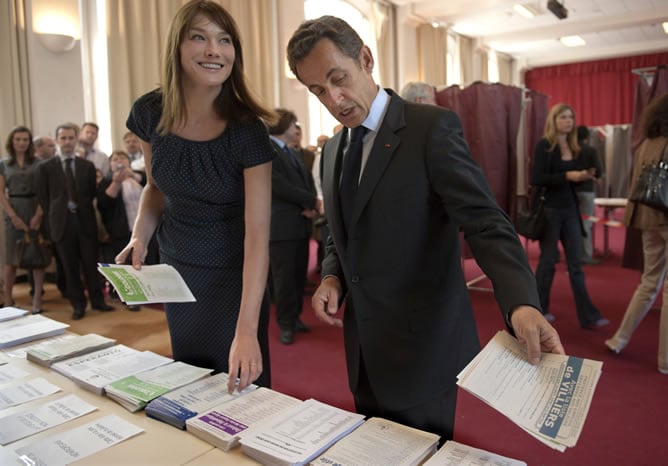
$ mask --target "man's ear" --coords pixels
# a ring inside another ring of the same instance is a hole
[[[374,60],[371,51],[367,45],[363,45],[360,51],[360,61],[363,69],[370,74],[372,73],[374,65]]]

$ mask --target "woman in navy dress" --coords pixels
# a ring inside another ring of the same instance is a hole
[[[168,34],[160,88],[141,97],[134,103],[127,121],[127,127],[141,138],[146,167],[147,179],[130,242],[115,260],[121,264],[131,255],[133,267],[140,268],[152,235],[157,228],[161,262],[173,265],[182,275],[197,301],[165,305],[174,359],[230,374],[230,392],[237,377],[239,390],[253,382],[266,386],[270,385],[268,338],[268,303],[266,292],[271,195],[271,161],[275,154],[262,119],[271,120],[275,116],[251,97],[245,81],[239,35],[235,22],[226,10],[212,1],[196,0],[184,5],[172,20]]]

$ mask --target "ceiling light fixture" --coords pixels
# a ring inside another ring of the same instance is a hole
[[[575,36],[564,36],[559,39],[562,44],[568,47],[577,47],[586,45],[586,43],[583,38],[577,35],[573,35]]]
[[[520,15],[526,18],[530,19],[537,15],[533,8],[527,5],[520,4],[516,4],[513,6],[513,10]]]
[[[668,22],[663,22],[662,25],[663,29],[666,34],[668,34]]]

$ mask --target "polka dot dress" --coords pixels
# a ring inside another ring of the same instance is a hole
[[[189,141],[173,134],[159,135],[156,130],[161,114],[161,96],[156,90],[139,98],[134,104],[127,121],[127,127],[152,146],[151,172],[157,186],[164,195],[165,203],[163,220],[158,230],[161,262],[173,265],[181,274],[198,301],[194,303],[170,303],[165,306],[174,359],[224,372],[228,372],[228,351],[234,335],[241,297],[242,285],[244,222],[244,192],[243,169],[271,161],[275,154],[265,127],[259,120],[250,123],[230,122],[222,135],[210,141]],[[263,356],[264,373],[256,383],[269,386],[268,319],[268,301],[265,295],[258,334]]]

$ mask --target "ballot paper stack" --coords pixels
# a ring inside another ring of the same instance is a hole
[[[503,331],[498,333],[472,361],[458,375],[458,385],[496,409],[537,439],[550,447],[562,452],[568,447],[575,446],[588,413],[594,391],[601,373],[602,362],[563,355],[543,353],[539,365],[532,365],[528,362],[525,348],[507,332]]]
[[[113,382],[134,374],[170,363],[172,359],[157,354],[150,351],[141,351],[122,345],[116,345],[111,347],[55,363],[51,367],[54,371],[58,372],[74,381],[77,385],[99,395],[104,394],[104,387]]]
[[[10,306],[6,307],[0,308],[0,322],[2,322],[24,316],[29,312],[26,310]]]
[[[29,342],[37,339],[49,337],[62,334],[69,325],[48,318],[41,315],[28,315],[30,316],[21,317],[0,322],[0,348],[7,348]]]
[[[299,399],[265,388],[261,387],[245,395],[232,399],[186,421],[187,431],[210,444],[222,450],[227,451],[237,445],[241,436],[250,428],[257,426],[264,421],[302,403]]]
[[[153,303],[184,302],[192,302],[196,301],[186,283],[176,269],[172,266],[167,264],[144,265],[139,271],[128,265],[98,263],[98,270],[111,284],[121,300],[129,305],[137,305]]]
[[[528,466],[525,462],[510,458],[466,445],[452,440],[449,440],[441,447],[436,454],[423,464],[423,466],[454,466],[458,465],[463,466]]]
[[[148,402],[168,392],[208,376],[213,369],[200,368],[183,362],[174,362],[126,377],[105,386],[106,395],[131,412],[135,412],[144,408]]]
[[[116,344],[116,340],[95,334],[88,334],[86,335],[71,335],[67,338],[44,342],[36,345],[26,350],[26,358],[28,360],[47,367],[56,362],[75,357],[110,347]]]
[[[311,462],[312,465],[330,465],[353,466],[362,464],[366,466],[416,466],[422,464],[425,459],[433,455],[437,448],[439,437],[438,435],[409,427],[381,418],[370,418],[359,427],[336,443],[323,454]]]
[[[218,405],[255,390],[258,386],[251,384],[241,392],[235,391],[232,394],[228,393],[228,373],[220,373],[187,385],[158,397],[148,403],[145,409],[146,415],[171,425],[185,431],[187,420]]]
[[[304,465],[318,456],[338,440],[351,432],[363,422],[365,416],[346,411],[323,403],[313,399],[309,399],[272,417],[258,426],[250,429],[247,433],[243,434],[240,441],[243,452],[260,463],[285,466],[290,465],[295,466]]]

